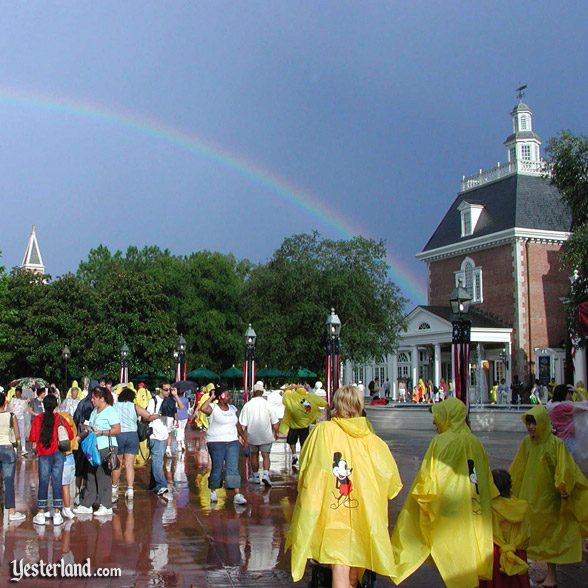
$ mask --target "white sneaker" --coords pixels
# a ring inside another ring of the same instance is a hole
[[[18,512],[16,512],[12,514],[9,514],[9,521],[13,522],[14,521],[21,521],[25,519],[26,519],[26,515],[22,513]]]
[[[132,500],[134,497],[134,488],[130,487],[129,489],[128,487],[125,493],[125,497],[130,500]]]
[[[58,526],[63,524],[64,520],[62,515],[61,512],[55,512],[53,516],[53,522],[54,526]]]
[[[272,484],[268,470],[263,473],[262,480],[263,484],[267,487],[271,487],[273,485]]]
[[[119,502],[118,501],[118,489],[119,489],[118,485],[116,486],[112,486],[111,489],[111,498],[113,503]]]
[[[248,480],[250,482],[248,483],[256,484],[260,484],[260,478],[259,473],[256,472],[251,475]]]
[[[28,455],[28,451],[24,449],[21,452],[21,456],[23,456],[23,457]]]
[[[238,493],[239,494],[235,494],[233,502],[235,503],[233,504],[247,504],[247,500],[246,499],[242,494]]]
[[[46,524],[46,520],[45,513],[40,512],[35,515],[33,519],[33,523],[39,525],[44,525]]]
[[[88,514],[92,515],[94,510],[90,507],[86,507],[81,505],[72,510],[72,512],[76,515],[81,515]]]
[[[213,490],[211,490],[210,493],[210,501],[213,502],[217,502],[218,500],[218,498],[216,492]]]
[[[104,516],[111,515],[114,513],[113,512],[112,508],[107,508],[103,505],[100,505],[99,507],[94,513],[95,516]]]
[[[69,507],[64,507],[62,510],[62,515],[68,519],[72,519],[76,516],[75,515]]]

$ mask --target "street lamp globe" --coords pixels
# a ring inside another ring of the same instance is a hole
[[[177,344],[177,352],[182,353],[186,351],[186,341],[182,334],[180,334]]]
[[[335,312],[334,308],[331,308],[331,311],[326,320],[325,325],[327,331],[327,335],[332,338],[338,338],[340,334],[341,328],[341,322],[338,316]]]
[[[251,323],[249,323],[247,329],[244,334],[245,343],[247,347],[251,348],[255,346],[256,336],[256,334],[252,327]]]
[[[462,287],[461,279],[456,288],[452,292],[449,299],[453,314],[460,316],[468,314],[472,299],[468,291]]]
[[[126,359],[128,357],[129,353],[129,348],[125,342],[122,346],[120,352],[121,357],[122,359]]]
[[[62,356],[65,361],[66,361],[70,358],[71,354],[69,348],[65,345],[62,351]]]

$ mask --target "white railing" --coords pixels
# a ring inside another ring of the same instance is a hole
[[[546,162],[544,160],[536,161],[523,160],[517,159],[487,170],[482,170],[477,174],[467,177],[463,177],[461,183],[461,191],[463,192],[477,187],[484,184],[497,180],[514,173],[522,173],[536,175],[549,175]]]

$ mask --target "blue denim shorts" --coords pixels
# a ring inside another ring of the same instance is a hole
[[[71,454],[66,455],[63,468],[62,481],[62,486],[66,486],[71,484],[75,477],[75,460],[73,454],[69,453]]]
[[[136,431],[130,431],[128,432],[123,432],[117,435],[116,436],[118,447],[118,455],[129,454],[133,455],[137,455],[139,450],[139,444],[138,435]]]

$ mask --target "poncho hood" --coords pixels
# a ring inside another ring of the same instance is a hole
[[[449,431],[457,433],[463,430],[469,430],[465,422],[466,416],[466,406],[462,401],[456,398],[450,398],[432,406],[432,413],[440,434]]]
[[[536,424],[536,437],[530,440],[534,443],[545,443],[552,435],[552,430],[549,416],[545,408],[541,405],[537,405],[522,415],[522,420],[525,425],[526,423],[526,416],[531,415],[535,418]]]
[[[372,432],[366,417],[346,418],[333,417],[331,422],[335,423],[348,435],[355,438],[365,437]]]

